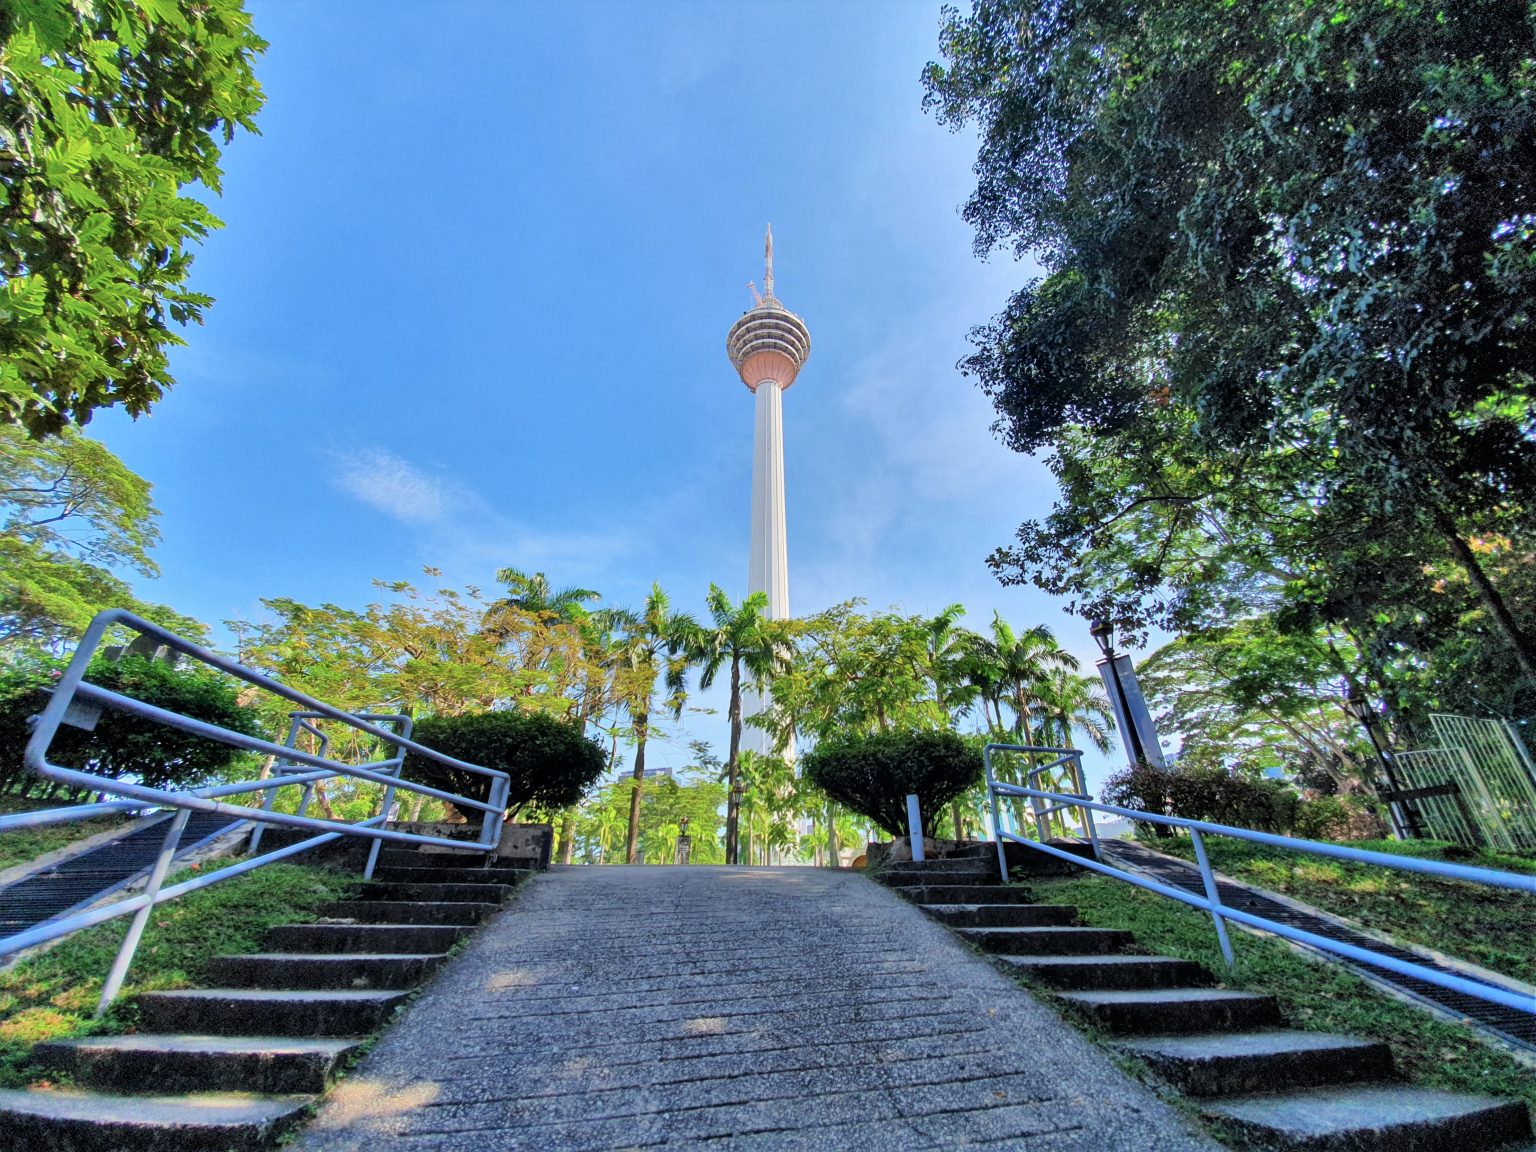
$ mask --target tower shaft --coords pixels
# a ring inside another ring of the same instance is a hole
[[[782,390],[776,381],[763,381],[756,388],[753,487],[748,592],[765,592],[768,598],[768,616],[772,619],[786,619],[790,616],[787,553],[786,503],[784,479],[782,413]]]

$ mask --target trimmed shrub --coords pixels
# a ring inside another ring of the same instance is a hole
[[[1101,794],[1102,802],[1145,812],[1276,833],[1289,832],[1296,819],[1298,799],[1294,790],[1282,782],[1270,780],[1256,781],[1217,769],[1199,770],[1162,769],[1146,764],[1115,774],[1108,779]],[[1174,828],[1142,821],[1136,825],[1138,834],[1164,838],[1174,835]]]
[[[229,745],[166,727],[157,722],[105,707],[91,732],[64,724],[57,732],[48,755],[53,763],[168,789],[190,788],[218,780],[221,773],[241,751]],[[142,656],[127,655],[116,661],[94,660],[85,678],[95,685],[183,715],[247,735],[266,737],[256,709],[239,703],[239,682],[201,666],[180,667]],[[27,719],[43,710],[60,664],[41,662],[0,672],[0,788],[28,788],[33,780],[25,774],[21,755],[32,731]]]
[[[801,761],[804,776],[834,800],[867,818],[893,836],[906,836],[906,795],[918,794],[925,835],[934,836],[947,804],[980,780],[983,770],[981,751],[953,732],[917,732],[895,732],[866,736],[845,736],[821,743]]]
[[[415,725],[413,740],[464,762],[507,773],[511,778],[506,813],[509,818],[525,809],[551,811],[574,805],[607,767],[604,748],[585,736],[577,725],[545,714],[512,710],[425,718]],[[488,779],[411,752],[404,761],[404,778],[481,801],[490,798]],[[472,821],[479,813],[472,809],[463,814]]]

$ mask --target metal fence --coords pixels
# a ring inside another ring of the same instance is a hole
[[[1308,932],[1223,904],[1205,847],[1204,836],[1221,835],[1305,854],[1374,865],[1536,895],[1536,877],[1362,850],[1135,810],[1093,801],[1084,794],[1057,793],[996,781],[992,768],[992,751],[1017,751],[1051,755],[1078,763],[1080,773],[1081,750],[1026,748],[992,743],[984,750],[984,767],[993,818],[994,836],[1003,883],[1009,882],[1005,842],[1015,842],[1081,867],[1126,881],[1204,911],[1211,916],[1221,950],[1229,966],[1235,961],[1226,927],[1228,920],[1354,960],[1523,1012],[1536,1014],[1536,996],[1428,968],[1371,950]],[[1103,862],[1099,855],[1097,837],[1092,835],[1093,858],[1087,859],[1046,842],[1043,830],[1039,841],[1005,830],[999,820],[999,798],[1026,798],[1037,811],[1076,808],[1091,829],[1098,813],[1185,830],[1191,838],[1205,893],[1203,897]]]
[[[1414,822],[1421,834],[1475,848],[1484,847],[1498,851],[1515,852],[1536,850],[1536,766],[1515,728],[1505,721],[1435,713],[1429,720],[1437,746],[1393,754],[1393,761],[1406,788],[1402,795],[1411,803]]]
[[[90,909],[0,939],[1,957],[131,913],[135,915],[101,994],[98,1016],[117,995],[154,906],[347,835],[373,841],[364,875],[370,877],[384,841],[493,852],[499,847],[499,826],[511,786],[508,774],[451,758],[410,739],[410,717],[347,713],[223,657],[124,610],[108,610],[93,619],[37,721],[23,757],[30,772],[78,789],[125,797],[121,800],[0,817],[0,831],[67,822],[151,806],[177,809],[143,892],[101,907]],[[89,664],[110,629],[120,626],[299,707],[292,717],[287,743],[280,744],[203,722],[94,685],[84,679]],[[124,712],[224,744],[273,757],[274,771],[267,777],[186,790],[162,789],[51,763],[47,753],[62,723],[92,727],[103,708]],[[262,826],[273,825],[307,829],[317,834],[293,845],[249,857],[232,866],[167,887],[164,882],[189,816],[195,810],[256,822],[251,851],[256,853]],[[478,839],[468,841],[403,832],[384,826],[398,790],[448,802],[461,811],[482,813]],[[351,822],[313,818],[305,812],[318,784],[339,777],[383,786],[380,810],[369,818]],[[486,799],[458,795],[402,779],[401,770],[407,751],[487,779]],[[328,756],[330,741],[315,721],[336,721],[391,752],[384,758],[353,765]],[[277,790],[295,785],[303,789],[297,812],[274,811]],[[225,798],[262,793],[261,807],[232,803]],[[317,740],[316,752],[302,751],[297,745],[305,734]]]

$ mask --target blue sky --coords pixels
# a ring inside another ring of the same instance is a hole
[[[972,186],[973,138],[948,132],[921,111],[920,69],[936,52],[939,6],[929,3],[361,3],[252,0],[256,28],[272,45],[258,72],[268,95],[258,137],[240,137],[226,150],[221,230],[201,248],[192,281],[218,301],[173,360],[179,384],[145,420],[104,413],[90,429],[154,484],[164,532],[161,579],[139,591],[210,621],[260,617],[263,595],[361,606],[374,596],[370,579],[411,579],[433,564],[449,583],[491,586],[494,569],[511,564],[636,604],[654,579],[696,611],[710,580],[745,593],[753,407],[723,352],[727,327],[750,303],[746,281],[760,278],[763,224],[774,223],[778,295],[810,325],[814,352],[784,404],[792,608],[802,614],[852,596],[918,613],[963,601],[978,629],[998,610],[1018,626],[1044,621],[1092,668],[1087,628],[1034,589],[1000,588],[982,561],[1025,518],[1049,507],[1053,484],[1045,468],[994,441],[989,403],[954,369],[970,326],[987,320],[1035,269],[1002,255],[978,262],[958,208]],[[723,720],[695,715],[689,732],[723,744]],[[683,763],[682,739],[655,747],[652,762]]]

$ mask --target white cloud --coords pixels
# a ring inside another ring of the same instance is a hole
[[[339,456],[334,482],[344,491],[373,508],[406,524],[423,525],[442,521],[448,509],[453,486],[447,481],[429,474],[386,449],[370,448]]]

